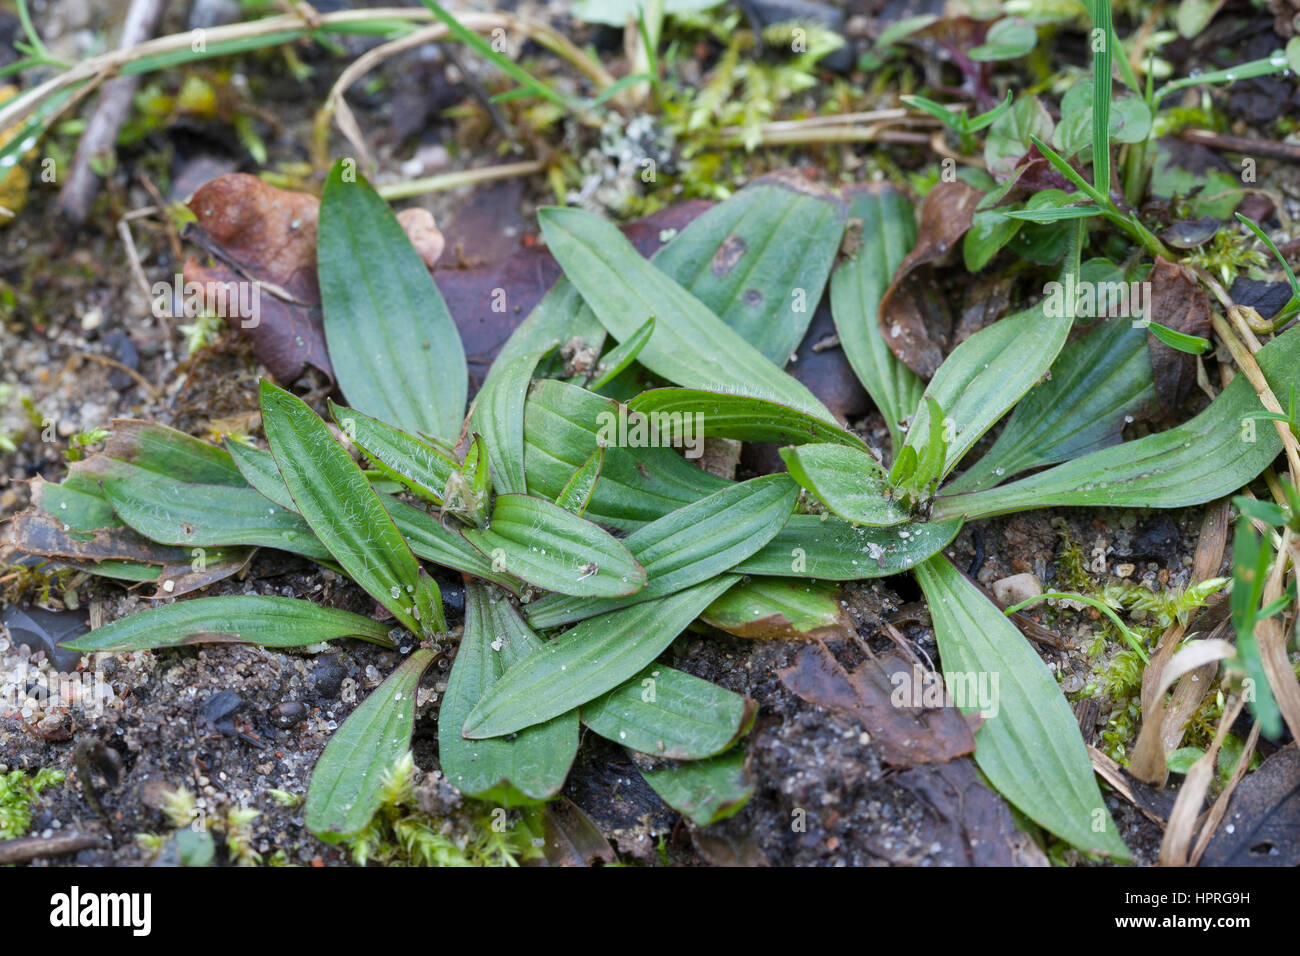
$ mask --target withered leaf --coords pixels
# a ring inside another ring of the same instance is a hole
[[[14,516],[5,527],[3,542],[22,552],[53,558],[65,558],[80,561],[120,560],[163,565],[189,564],[190,558],[186,549],[157,544],[124,527],[110,527],[91,533],[77,532],[67,528],[56,516],[35,511],[27,511]]]
[[[1209,334],[1211,322],[1209,300],[1197,278],[1188,268],[1157,257],[1148,279],[1150,287],[1149,319],[1183,334],[1205,337]],[[1165,413],[1172,415],[1180,408],[1196,386],[1196,356],[1171,348],[1148,331],[1148,347],[1157,397]]]
[[[599,863],[605,864],[617,861],[614,850],[589,817],[566,796],[546,804],[539,812],[542,822],[544,865],[549,866],[584,867]]]
[[[823,643],[810,643],[800,650],[793,667],[778,669],[778,675],[788,689],[808,702],[840,713],[857,720],[880,749],[883,761],[898,766],[944,762],[974,751],[973,728],[954,706],[927,708],[906,705],[916,700],[916,689],[923,694],[929,681],[940,681],[939,675],[919,673],[908,661],[891,652],[863,662],[850,672],[843,668]],[[906,704],[896,707],[895,698]]]
[[[308,365],[334,377],[324,338],[316,264],[318,198],[310,194],[273,187],[256,176],[229,173],[200,186],[188,204],[197,221],[185,229],[185,236],[218,260],[209,267],[191,256],[183,267],[185,281],[220,286],[228,302],[238,302],[239,282],[263,282],[258,297],[258,315],[254,318],[228,313],[227,324],[251,340],[258,358],[280,382],[289,383],[301,376]],[[427,265],[432,267],[442,252],[443,239],[429,213],[415,206],[400,213],[397,218]]]
[[[895,782],[913,794],[929,810],[917,840],[924,846],[938,847],[939,858],[929,857],[926,862],[952,866],[1048,866],[1047,858],[1028,836],[1018,828],[1005,801],[984,783],[970,757],[962,757],[946,762],[909,768],[896,775]]]
[[[1201,860],[1200,866],[1300,866],[1300,754],[1293,745],[1275,752],[1257,769],[1246,776],[1234,791],[1223,819]]]
[[[939,183],[927,195],[922,208],[916,244],[900,265],[880,303],[879,320],[884,340],[897,357],[925,379],[929,379],[939,367],[952,341],[954,318],[936,288],[933,266],[940,264],[956,248],[971,224],[972,217],[983,195],[978,190],[960,181]]]

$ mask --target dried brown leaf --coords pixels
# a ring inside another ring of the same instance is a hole
[[[954,318],[936,288],[933,267],[939,265],[957,248],[962,237],[970,227],[973,214],[982,196],[978,190],[960,181],[939,183],[927,195],[922,208],[916,244],[900,265],[880,304],[879,321],[885,341],[897,357],[924,378],[929,379],[938,368],[952,343]]]

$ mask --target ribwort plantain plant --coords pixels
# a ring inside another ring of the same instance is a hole
[[[1196,417],[1167,430],[1121,443],[1124,416],[1153,393],[1145,330],[1123,319],[1098,322],[1071,340],[1082,319],[1071,296],[1059,310],[1043,299],[970,335],[925,382],[894,355],[877,320],[883,295],[918,233],[909,201],[882,183],[827,191],[791,177],[760,180],[705,213],[646,261],[613,224],[577,208],[543,208],[540,228],[564,275],[508,339],[470,406],[466,360],[455,324],[431,276],[381,197],[342,160],[324,185],[317,255],[325,334],[342,403],[327,407],[341,437],[302,399],[266,380],[258,395],[268,451],[233,442],[221,449],[157,425],[121,422],[103,453],[72,463],[67,481],[38,488],[34,510],[18,522],[83,542],[128,533],[139,546],[86,569],[175,588],[177,562],[197,553],[213,571],[183,575],[185,591],[244,564],[255,547],[292,552],[344,573],[390,613],[397,627],[302,600],[256,595],[190,598],[117,620],[67,645],[82,652],[171,647],[218,639],[296,648],[347,636],[414,649],[346,721],[320,756],[306,800],[306,825],[324,840],[354,839],[371,826],[395,767],[407,758],[422,675],[452,644],[432,566],[463,576],[466,620],[438,715],[439,764],[461,792],[508,807],[535,804],[560,794],[585,729],[628,749],[650,787],[699,826],[737,812],[750,795],[743,740],[756,719],[753,701],[658,662],[679,634],[698,623],[744,635],[749,618],[823,613],[827,584],[913,573],[925,593],[946,672],[1002,674],[999,709],[977,729],[975,758],[990,783],[1029,819],[1079,849],[1124,860],[1129,853],[1104,805],[1083,738],[1053,675],[1005,615],[941,553],[968,521],[1053,505],[1172,509],[1214,501],[1247,486],[1284,451],[1283,431],[1244,425],[1274,415],[1260,395],[1291,394],[1300,364],[1300,332],[1280,331]],[[1091,184],[1039,137],[1031,144],[1077,188],[1049,210],[1013,210],[1012,221],[1052,229],[1062,251],[1048,260],[1066,289],[1082,281],[1091,226],[1114,224],[1140,249],[1163,255],[1163,246],[1109,195],[1111,140],[1093,137]],[[841,348],[888,425],[892,447],[881,451],[847,428],[784,367],[827,287]],[[734,482],[694,466],[666,445],[686,445],[697,426],[705,438],[777,443],[787,471]],[[1278,596],[1263,597],[1271,550],[1240,537],[1233,617],[1244,636],[1275,614]],[[1109,42],[1094,61],[1093,129],[1110,130]],[[1252,657],[1249,636],[1241,642],[1245,671],[1286,697],[1288,677]],[[603,359],[587,373],[566,369],[557,348],[580,338]],[[1015,114],[1015,106],[957,125],[963,141]],[[618,422],[657,423],[644,442],[607,440]],[[1252,513],[1289,535],[1296,509]],[[1163,341],[1198,352],[1203,342],[1167,329]],[[1113,38],[1107,4],[1092,4],[1102,36]],[[1001,421],[1001,432],[980,456],[976,445]],[[743,271],[718,265],[742,248]],[[857,251],[839,255],[850,223]],[[343,442],[360,449],[371,466],[363,470]]]

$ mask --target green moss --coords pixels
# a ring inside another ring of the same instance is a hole
[[[355,862],[361,865],[373,862],[388,866],[481,867],[518,866],[521,861],[542,856],[534,840],[534,815],[527,812],[511,811],[478,801],[466,801],[464,808],[451,818],[436,818],[421,811],[414,790],[416,773],[410,752],[385,773],[380,806],[369,825],[348,844]]]
[[[18,769],[0,776],[0,841],[25,836],[31,824],[32,808],[42,791],[62,782],[66,776],[65,772],[44,767],[32,775]]]

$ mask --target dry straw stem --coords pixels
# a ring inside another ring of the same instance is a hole
[[[1200,808],[1213,778],[1217,755],[1230,727],[1242,711],[1245,702],[1235,693],[1228,701],[1220,718],[1215,737],[1205,754],[1194,763],[1187,774],[1171,812],[1162,842],[1159,857],[1159,866],[1188,866],[1193,840],[1196,834]]]
[[[368,168],[375,167],[355,118],[343,97],[346,91],[362,77],[389,58],[420,46],[445,40],[450,36],[449,26],[438,22],[368,51],[348,66],[336,80],[316,117],[314,134],[317,166],[325,165],[329,122],[332,118]],[[599,63],[550,26],[521,19],[506,13],[468,13],[461,14],[458,22],[467,29],[479,33],[489,34],[496,29],[517,30],[572,64],[589,78],[598,90],[603,91],[616,81]]]
[[[146,57],[192,50],[193,30],[158,38],[85,59],[0,106],[0,129],[10,128],[30,115],[43,102],[60,91],[82,86],[54,115],[61,114],[127,65]],[[214,45],[294,31],[386,20],[424,22],[433,19],[432,12],[424,8],[378,8],[319,14],[305,5],[300,12],[205,29],[204,42]],[[602,66],[553,28],[505,14],[465,13],[460,22],[474,32],[489,32],[496,28],[519,30],[575,65],[602,91],[615,80]],[[448,37],[448,27],[439,23],[368,52],[361,60],[385,50],[392,55],[395,44],[404,43],[403,49]]]
[[[1254,753],[1259,737],[1259,726],[1256,722],[1252,727],[1231,778],[1209,811],[1191,854],[1189,864],[1194,867],[1198,865],[1208,845],[1224,816],[1235,788],[1244,777]]]
[[[1171,698],[1166,703],[1161,699],[1172,681],[1165,681],[1165,670],[1185,633],[1185,627],[1175,621],[1164,633],[1143,675],[1141,697],[1143,723],[1130,760],[1129,770],[1136,778],[1162,788],[1168,777],[1167,757],[1181,744],[1187,723],[1196,712],[1211,688],[1211,683],[1218,666],[1216,661],[1208,662],[1180,676]],[[1225,552],[1229,522],[1229,501],[1224,497],[1208,507],[1202,521],[1191,580],[1192,585],[1217,576]],[[1212,639],[1225,632],[1229,623],[1226,619],[1208,636]]]
[[[1297,679],[1286,650],[1288,629],[1281,614],[1256,622],[1255,634],[1265,672],[1284,720],[1295,739],[1300,739],[1300,683]],[[1291,528],[1283,528],[1282,542],[1264,591],[1263,600],[1266,605],[1282,595],[1286,567],[1292,541]]]

